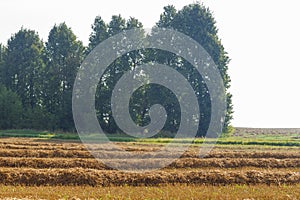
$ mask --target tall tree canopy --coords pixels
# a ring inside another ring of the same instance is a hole
[[[98,112],[99,121],[104,127],[105,131],[113,133],[119,130],[116,125],[111,112],[110,103],[111,93],[116,83],[126,70],[132,69],[141,64],[154,61],[159,63],[166,64],[174,68],[185,76],[192,86],[198,98],[198,102],[201,110],[200,117],[200,122],[197,136],[204,136],[209,126],[211,114],[211,103],[208,89],[203,78],[190,63],[172,53],[155,49],[149,49],[145,50],[140,50],[128,53],[117,59],[111,64],[102,78],[98,87],[96,105]],[[156,26],[163,28],[172,28],[189,36],[195,40],[204,47],[206,51],[210,54],[217,66],[223,79],[226,90],[227,105],[227,109],[224,127],[226,131],[232,117],[232,110],[231,95],[228,91],[230,84],[230,79],[227,72],[229,59],[218,37],[218,32],[215,21],[209,9],[200,4],[193,4],[184,7],[181,11],[177,11],[174,6],[166,6]],[[131,114],[136,123],[140,125],[148,124],[150,119],[148,111],[152,104],[161,103],[166,109],[168,113],[168,119],[163,131],[175,133],[180,124],[180,112],[178,102],[173,93],[166,88],[158,85],[149,84],[144,86],[134,93],[131,103],[132,103]],[[134,28],[141,28],[142,25],[137,19],[131,18],[127,21],[119,15],[113,17],[107,28],[101,29],[101,33],[107,35],[112,36],[124,30]],[[92,35],[98,35],[95,31]],[[102,27],[104,27],[100,20]]]
[[[19,118],[14,114],[8,117],[7,123],[0,123],[0,128],[32,128],[71,131],[75,130],[72,113],[72,98],[73,84],[78,70],[83,60],[98,44],[122,31],[134,28],[143,28],[143,24],[138,19],[131,17],[126,20],[120,15],[113,15],[109,23],[105,23],[101,17],[97,16],[93,22],[88,46],[85,48],[65,22],[54,26],[50,31],[47,42],[43,43],[35,31],[22,28],[9,39],[6,46],[0,45],[0,86],[0,109],[6,112],[11,108],[13,113],[21,113]],[[157,49],[139,49],[125,54],[114,60],[101,77],[97,88],[95,104],[99,121],[103,130],[109,133],[116,133],[120,131],[112,115],[111,102],[112,91],[119,80],[128,70],[134,69],[138,66],[147,63],[155,62],[167,65],[174,68],[186,78],[193,88],[197,96],[200,109],[200,122],[197,136],[204,136],[210,123],[211,111],[211,103],[208,89],[203,78],[191,64],[182,58],[172,53]],[[199,43],[211,56],[218,68],[223,79],[226,89],[227,109],[224,128],[226,130],[232,118],[232,108],[231,95],[228,90],[230,86],[230,78],[228,74],[228,67],[229,59],[218,35],[218,31],[215,20],[210,10],[201,4],[191,4],[178,11],[172,6],[166,6],[153,30],[158,27],[174,29],[189,36]],[[169,115],[162,132],[166,132],[170,136],[177,131],[180,124],[180,107],[175,95],[168,88],[154,84],[146,84],[135,91],[130,101],[130,115],[137,125],[143,126],[150,123],[149,110],[152,105],[157,104],[163,105]],[[148,37],[146,33],[142,32],[139,39],[144,39]],[[4,98],[12,98],[15,103],[9,104]],[[14,111],[11,106],[15,106]]]
[[[113,15],[110,22],[108,26],[108,30],[109,36],[112,36],[117,34],[124,30],[125,30],[126,26],[126,20],[120,15]]]
[[[94,21],[93,25],[92,26],[92,32],[90,35],[89,39],[89,43],[88,47],[87,52],[88,53],[92,50],[100,43],[106,39],[108,38],[108,28],[106,24],[100,16],[97,16]]]
[[[4,60],[5,64],[3,71],[4,75],[5,74],[3,82],[6,87],[17,93],[20,97],[22,101],[24,107],[32,109],[36,106],[40,104],[41,88],[42,79],[41,75],[44,67],[43,57],[44,45],[35,31],[24,29],[23,28],[10,38],[8,42],[6,55]]]
[[[227,110],[224,125],[225,132],[229,124],[233,114],[232,106],[231,95],[228,91],[230,84],[230,78],[228,74],[228,67],[229,59],[218,36],[218,30],[216,26],[216,22],[211,13],[210,10],[201,4],[192,4],[184,7],[181,11],[176,11],[173,5],[164,7],[164,12],[161,14],[159,22],[157,23],[157,27],[172,28],[189,36],[202,45],[212,58],[217,66],[223,79],[226,90],[227,104]],[[178,63],[178,59],[169,53],[164,62],[170,65],[174,65],[178,70],[185,74],[189,73],[191,75],[187,76],[195,91],[199,91],[195,94],[197,94],[201,111],[200,116],[200,122],[198,136],[203,135],[207,131],[210,120],[210,114],[211,114],[209,93],[202,78],[188,62],[183,60]],[[159,59],[161,63],[163,61]]]
[[[139,52],[133,52],[122,56],[114,61],[108,68],[102,77],[97,89],[96,96],[96,107],[99,121],[101,125],[105,131],[111,133],[115,133],[119,131],[118,127],[115,122],[111,110],[111,104],[110,99],[115,85],[122,75],[127,71],[137,64],[138,60],[141,59]],[[104,35],[107,37],[116,35],[122,31],[127,30],[133,28],[142,28],[143,26],[141,22],[137,19],[132,17],[126,21],[121,15],[114,15],[109,23],[105,33],[104,28],[96,30],[94,28],[90,38],[90,47],[94,40],[94,35]],[[102,28],[104,27],[103,22],[96,19],[100,17],[96,17],[93,27],[99,27],[100,23]],[[103,40],[99,40],[94,44],[98,45]],[[100,37],[105,38],[106,37]]]
[[[4,71],[4,67],[5,61],[4,63],[4,58],[6,54],[6,50],[5,45],[4,47],[1,43],[0,46],[0,84],[4,84],[4,79],[5,75]]]
[[[47,64],[45,84],[45,90],[44,101],[47,111],[55,115],[55,120],[58,127],[52,127],[57,128],[64,130],[73,130],[74,128],[72,113],[72,108],[71,104],[73,84],[79,67],[84,57],[84,47],[82,42],[78,41],[75,35],[69,27],[64,23],[54,26],[51,30],[49,34],[48,40],[46,44]]]

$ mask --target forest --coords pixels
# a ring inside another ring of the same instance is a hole
[[[69,26],[64,22],[54,25],[50,31],[47,40],[43,41],[35,30],[31,30],[23,27],[8,40],[6,44],[0,44],[0,129],[28,129],[71,132],[76,132],[72,112],[72,94],[74,81],[79,68],[86,57],[98,44],[122,31],[134,28],[143,28],[143,24],[137,19],[132,17],[125,19],[120,15],[113,15],[110,22],[106,23],[99,14],[91,24],[91,33],[89,37],[89,43],[86,47],[77,37]],[[115,84],[125,72],[139,65],[153,61],[170,66],[184,75],[191,85],[197,96],[200,109],[200,121],[197,136],[204,136],[209,124],[211,113],[209,93],[201,75],[186,61],[171,53],[157,49],[142,49],[123,55],[112,63],[101,79],[97,88],[95,105],[99,122],[104,131],[108,133],[121,133],[112,115],[110,98]],[[219,38],[215,20],[211,11],[202,4],[192,4],[184,7],[177,11],[173,5],[166,6],[158,21],[154,27],[174,29],[187,35],[202,45],[210,55],[220,71],[226,90],[226,98],[227,108],[223,131],[228,131],[233,112],[232,97],[229,91],[230,85],[230,76],[228,75],[229,57]],[[164,134],[177,132],[180,122],[180,112],[176,98],[169,90],[161,86],[153,84],[148,84],[138,89],[133,95],[131,103],[131,115],[136,124],[143,125],[149,123],[149,107],[154,104],[159,103],[164,106],[168,114],[167,121],[163,129]]]

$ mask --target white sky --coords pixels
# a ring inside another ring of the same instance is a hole
[[[300,127],[299,117],[300,113],[300,77],[300,57],[298,48],[300,44],[300,28],[299,24],[300,14],[300,3],[296,0],[287,0],[283,1],[273,0],[200,0],[213,11],[219,30],[219,35],[231,60],[229,67],[229,72],[232,79],[231,91],[233,95],[234,111],[233,126],[256,127]],[[112,0],[108,1],[100,0],[72,1],[64,0],[0,0],[0,43],[6,44],[11,34],[15,33],[22,27],[36,30],[45,42],[51,28],[56,23],[65,22],[86,45],[94,18],[99,15],[108,23],[113,14],[120,14],[126,18],[130,16],[138,18],[146,28],[152,27],[158,20],[160,15],[163,11],[163,6],[170,4],[175,5],[177,9],[181,9],[186,4],[193,3],[193,0]]]

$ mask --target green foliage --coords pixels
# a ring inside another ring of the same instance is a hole
[[[53,129],[54,117],[51,113],[45,111],[43,108],[39,107],[36,107],[32,109],[24,109],[22,114],[23,118],[21,125],[21,127],[26,129],[45,130],[51,130]]]
[[[44,68],[44,64],[42,56],[44,49],[43,43],[35,31],[24,29],[23,28],[19,31],[9,39],[7,47],[7,52],[4,59],[5,65],[3,71],[5,75],[3,83],[8,88],[17,93],[20,97],[24,108],[28,108],[32,109],[40,104],[40,98],[42,91],[41,84],[42,86],[42,79],[41,75]]]
[[[22,112],[22,104],[20,99],[18,95],[14,92],[10,90],[9,90],[2,85],[0,85],[0,114],[1,112],[0,119],[0,129],[18,128],[21,120]]]
[[[43,100],[46,111],[56,118],[54,120],[57,125],[52,128],[55,129],[61,129],[67,131],[74,130],[74,124],[72,114],[72,94],[73,86],[78,69],[84,57],[84,49],[82,42],[78,41],[75,35],[69,27],[64,23],[54,26],[51,30],[46,45],[47,65],[45,73],[45,85]]]
[[[98,85],[96,95],[96,103],[95,101],[99,122],[103,130],[109,133],[116,133],[120,131],[114,120],[111,110],[111,96],[115,85],[122,75],[127,71],[134,68],[141,63],[142,55],[141,51],[134,51],[122,56],[114,61],[108,68],[102,77]],[[120,33],[121,31],[133,28],[142,28],[143,26],[141,22],[134,18],[131,18],[127,21],[119,15],[113,15],[110,22],[106,27],[108,28],[105,31],[104,27],[105,27],[102,21],[99,21],[99,17],[96,17],[94,27],[103,27],[97,30],[94,28],[90,38],[90,46],[94,47],[94,46],[99,44],[102,41],[97,39],[95,43],[95,38],[100,38],[98,37],[93,37],[97,35],[100,36],[100,35],[108,37]],[[141,37],[145,37],[142,34]],[[103,39],[106,37],[101,37]]]
[[[229,125],[229,127],[228,125],[222,135],[222,137],[229,137],[233,136],[234,132],[235,132],[235,128],[233,126]]]
[[[102,19],[100,16],[97,16],[94,21],[93,25],[92,26],[92,32],[90,35],[89,40],[89,44],[87,49],[87,53],[88,53],[94,49],[97,45],[103,41],[108,38],[108,28],[106,24]]]
[[[35,31],[22,28],[9,39],[6,47],[0,45],[0,83],[7,88],[1,90],[1,108],[14,110],[6,113],[12,114],[6,118],[1,114],[0,128],[23,128],[27,129],[73,131],[75,130],[72,113],[72,96],[73,84],[79,67],[85,56],[89,53],[100,43],[109,37],[119,33],[124,30],[135,28],[143,28],[143,24],[139,20],[132,17],[127,20],[120,15],[113,15],[110,22],[106,24],[100,16],[96,17],[92,26],[88,47],[84,47],[70,28],[64,23],[54,26],[50,31],[47,42],[43,43]],[[169,52],[152,49],[140,49],[123,55],[114,61],[107,69],[102,76],[97,88],[95,105],[99,122],[105,132],[115,134],[121,132],[113,119],[110,100],[115,85],[125,72],[131,70],[144,63],[155,62],[171,66],[183,75],[190,83],[197,95],[201,112],[198,136],[203,136],[207,130],[210,119],[210,100],[204,80],[188,62]],[[184,33],[200,43],[213,58],[219,69],[226,87],[227,110],[224,131],[230,133],[230,121],[232,117],[232,106],[231,95],[228,91],[230,84],[230,78],[227,72],[229,59],[219,38],[216,23],[209,9],[200,4],[191,4],[178,11],[172,6],[165,7],[156,26],[161,27],[172,28]],[[168,113],[167,123],[158,136],[163,137],[172,137],[177,131],[180,124],[180,112],[178,101],[173,93],[167,88],[153,84],[146,84],[133,93],[130,103],[130,113],[132,118],[138,125],[143,126],[150,123],[149,112],[150,107],[155,104],[162,104]],[[14,100],[15,104],[7,106],[9,102],[6,98]],[[141,33],[140,39],[146,38],[147,34]],[[140,75],[144,79],[148,79]]]
[[[1,43],[0,46],[0,84],[4,84],[4,78],[5,76],[4,69],[5,65],[4,67],[5,62],[4,61],[6,53],[6,49]]]
[[[228,91],[230,84],[230,79],[227,71],[228,67],[229,59],[219,38],[215,20],[212,15],[209,9],[200,4],[192,4],[184,7],[181,11],[176,11],[173,6],[166,6],[157,25],[159,27],[172,28],[189,36],[201,44],[213,59],[218,68],[223,79],[226,90],[227,110],[224,125],[224,131],[227,131],[227,127],[229,126],[233,111],[231,98],[232,96]],[[158,61],[175,67],[179,71],[186,76],[186,77],[191,84],[194,90],[197,91],[198,100],[201,112],[200,115],[200,121],[197,136],[203,136],[207,130],[210,122],[211,110],[209,92],[201,75],[197,73],[189,63],[176,57],[176,56],[166,53],[162,54],[170,59],[167,59],[158,57]]]
[[[125,19],[120,16],[122,15],[113,15],[110,22],[108,26],[108,30],[109,36],[112,36],[117,34],[126,29],[126,21]]]
[[[160,19],[157,23],[156,25],[159,27],[171,28],[172,27],[172,23],[174,19],[174,18],[177,14],[177,12],[176,8],[172,5],[169,5],[164,7],[164,12],[160,15]]]

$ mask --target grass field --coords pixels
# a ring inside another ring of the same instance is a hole
[[[53,134],[46,132],[36,132],[28,130],[12,130],[10,131],[0,131],[0,176],[0,199],[18,198],[37,199],[164,199],[300,199],[300,153],[299,140],[294,133],[283,135],[279,138],[274,134],[268,136],[255,138],[250,133],[247,137],[235,136],[228,138],[220,138],[223,143],[219,142],[209,154],[203,158],[199,158],[199,147],[202,142],[195,142],[190,149],[170,165],[160,170],[142,173],[128,173],[112,169],[97,161],[85,148],[74,134],[69,134],[63,141],[62,134]],[[116,142],[115,144],[128,151],[150,155],[164,145],[169,139],[149,139],[138,141],[134,140],[130,142]],[[113,149],[104,149],[98,148],[97,152],[106,155],[109,161],[125,164],[129,162],[139,165],[143,164],[143,160],[123,159],[123,155]],[[4,137],[6,133],[17,137]],[[160,159],[169,159],[162,155]],[[257,143],[247,143],[248,140]]]
[[[252,129],[238,128],[235,134],[229,137],[221,137],[217,139],[205,140],[208,142],[215,143],[221,145],[250,145],[289,146],[300,146],[300,129]],[[72,133],[64,133],[43,131],[27,130],[0,130],[0,137],[23,137],[49,139],[54,139],[71,140],[80,141],[78,134]],[[175,139],[167,138],[139,138],[127,137],[123,135],[114,134],[106,136],[112,141],[119,142],[127,142],[150,143],[167,143]],[[180,138],[175,140],[175,142],[182,143],[190,143],[191,141],[195,144],[200,144],[200,145],[204,142],[203,138]]]

